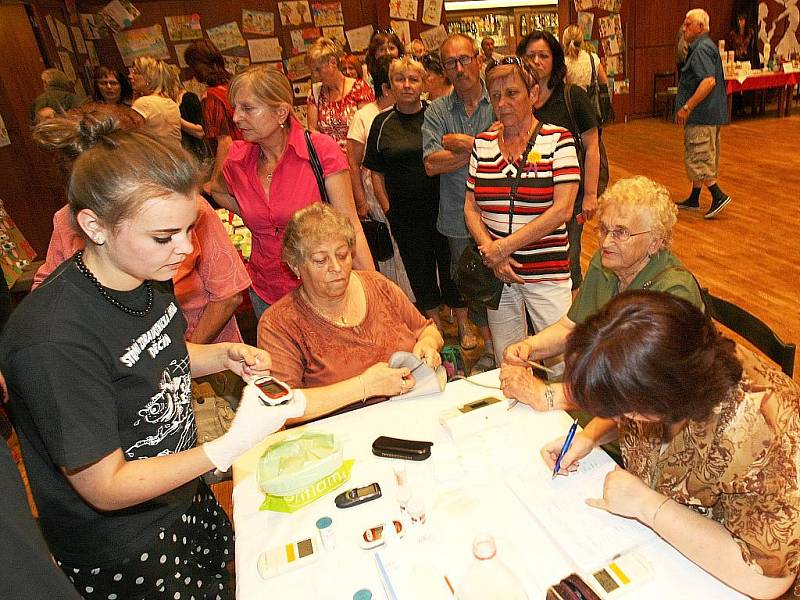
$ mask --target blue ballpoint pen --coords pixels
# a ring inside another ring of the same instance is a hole
[[[552,476],[553,479],[557,476],[561,466],[561,462],[568,450],[573,440],[578,424],[577,418],[575,419],[569,430],[564,443],[555,464]]]

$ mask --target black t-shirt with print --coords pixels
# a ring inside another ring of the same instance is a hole
[[[422,126],[427,103],[423,103],[422,109],[415,114],[404,114],[393,107],[378,114],[372,122],[363,160],[364,167],[383,174],[385,179],[385,185],[390,202],[390,214],[393,219],[435,222],[439,208],[439,178],[428,176],[424,167],[422,149]]]
[[[39,512],[42,531],[55,557],[72,563],[101,566],[128,556],[152,542],[160,528],[169,526],[190,504],[198,482],[193,481],[154,499],[123,510],[102,512],[91,507],[73,489],[60,469],[72,470],[87,466],[121,448],[127,461],[158,456],[193,448],[197,436],[191,402],[191,379],[188,354],[183,336],[185,322],[174,295],[155,282],[153,307],[144,318],[128,315],[103,298],[97,288],[67,260],[14,311],[0,342],[0,367],[8,382],[13,419],[20,438],[25,464]],[[110,292],[126,306],[143,308],[147,302],[145,285],[129,292]]]

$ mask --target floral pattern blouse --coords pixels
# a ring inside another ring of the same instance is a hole
[[[664,430],[662,424],[641,422],[623,418],[620,423],[620,442],[627,470],[661,493],[721,523],[731,534],[740,547],[744,561],[758,572],[770,577],[784,577],[797,572],[800,565],[800,386],[740,345],[737,351],[745,369],[740,384],[703,422],[691,421],[667,444],[662,446]],[[800,597],[800,585],[795,581],[795,589],[786,593],[788,598]]]
[[[318,113],[317,131],[329,135],[343,147],[346,141],[350,123],[359,107],[375,100],[373,91],[364,80],[356,79],[350,91],[341,99],[334,101],[330,101],[325,86],[317,84],[313,86],[307,101],[308,106],[316,106]]]

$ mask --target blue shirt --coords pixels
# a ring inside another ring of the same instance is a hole
[[[676,109],[680,109],[696,91],[701,81],[708,77],[714,77],[716,85],[709,95],[689,113],[687,124],[694,125],[722,125],[727,123],[727,95],[722,62],[717,45],[711,40],[708,34],[704,33],[691,43],[689,47],[686,62],[681,71],[678,93],[676,99]]]
[[[465,134],[474,137],[488,129],[495,119],[486,88],[482,85],[482,97],[471,116],[467,116],[464,104],[455,91],[432,102],[426,111],[422,127],[423,149],[423,158],[442,149],[442,137],[449,133]],[[464,206],[468,168],[468,163],[453,172],[439,174],[440,197],[437,224],[438,231],[447,237],[464,238],[470,237],[464,219]]]

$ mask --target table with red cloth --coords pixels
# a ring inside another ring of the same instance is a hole
[[[772,89],[779,89],[778,106],[778,117],[789,116],[791,101],[791,93],[794,86],[800,83],[800,73],[792,72],[766,72],[764,73],[751,73],[741,82],[735,77],[725,78],[728,100],[728,121],[731,121],[733,94],[739,92]]]

